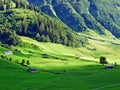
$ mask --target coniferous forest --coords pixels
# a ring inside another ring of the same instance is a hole
[[[8,34],[6,31],[13,32],[14,30],[15,37],[13,36],[13,41],[9,43],[7,42],[9,41],[2,42],[5,40],[1,40],[2,43],[10,44],[15,45],[19,43],[21,41],[16,41],[19,39],[14,39],[18,37],[16,35],[27,36],[42,42],[50,42],[57,43],[69,46],[76,47],[80,47],[86,45],[84,44],[88,44],[88,42],[86,38],[82,37],[76,33],[71,30],[70,28],[57,18],[52,18],[45,14],[40,11],[37,6],[27,4],[27,2],[23,0],[4,0],[0,1],[0,10],[3,12],[0,12],[0,26],[1,32]],[[11,36],[10,34],[8,37],[8,39],[10,35]]]

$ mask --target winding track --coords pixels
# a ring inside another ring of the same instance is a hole
[[[119,83],[108,85],[105,86],[92,89],[90,90],[101,90],[99,89],[103,90],[102,89],[111,87],[115,86],[120,85],[120,81]]]

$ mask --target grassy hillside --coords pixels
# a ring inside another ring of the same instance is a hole
[[[7,48],[7,47],[1,45],[0,48],[0,54],[7,57],[8,58],[1,58],[0,63],[0,71],[1,69],[0,76],[1,77],[0,84],[0,89],[3,90],[7,90],[5,89],[12,90],[42,90],[62,90],[60,89],[67,90],[74,90],[72,89],[79,90],[79,88],[81,88],[85,90],[93,90],[97,88],[102,88],[102,90],[118,90],[119,88],[119,71],[120,65],[119,67],[120,62],[119,58],[120,58],[119,50],[120,46],[116,44],[119,44],[119,40],[114,40],[114,44],[112,41],[111,43],[111,39],[104,39],[104,43],[102,39],[102,37],[98,40],[94,40],[94,38],[90,39],[89,40],[90,45],[83,48],[75,48],[64,46],[59,44],[47,43],[41,43],[27,37],[20,37],[22,41],[23,42],[19,45],[15,47],[11,47]],[[111,70],[107,70],[104,66],[99,64],[99,58],[101,55],[106,57],[109,63],[112,63],[117,62],[118,66]],[[21,65],[22,64],[15,63],[16,61],[20,63],[21,63],[23,58],[25,61],[29,60],[31,65],[27,65],[30,67],[37,68],[39,72],[35,73],[31,73],[26,71],[28,68]],[[6,50],[11,50],[13,51],[13,55],[5,55],[2,53]],[[12,61],[9,61],[10,58],[12,58]],[[64,72],[65,69],[65,74]]]
[[[78,47],[83,46],[88,43],[86,38],[81,37],[81,36],[74,32],[65,24],[59,19],[57,18],[52,18],[49,16],[43,13],[39,10],[38,11],[38,7],[33,5],[29,5],[27,2],[27,0],[3,0],[1,1],[0,2],[0,31],[2,34],[5,31],[7,31],[12,32],[10,31],[15,31],[14,33],[22,36],[26,36],[30,37],[39,41],[46,42],[51,42],[56,43],[63,44],[67,46]],[[10,41],[11,43],[11,40],[8,41],[3,38],[0,40],[3,44],[5,40],[8,43],[4,43],[10,45],[8,42]],[[12,38],[13,40],[13,37],[12,36],[7,34],[7,37],[11,39]],[[1,37],[3,36],[1,35],[0,35]],[[18,36],[16,35],[15,35],[16,37]],[[14,45],[13,43],[12,45]],[[52,6],[51,7],[52,9]]]
[[[106,39],[105,40],[105,36],[99,36],[98,39],[93,37],[94,38],[89,39],[89,43],[91,43],[87,46],[82,48],[77,48],[67,47],[59,44],[45,43],[39,43],[35,41],[31,40],[33,39],[29,40],[29,38],[23,37],[22,38],[23,41],[30,43],[34,43],[34,44],[39,46],[43,51],[50,53],[65,55],[77,56],[77,55],[81,57],[90,57],[94,58],[96,57],[97,59],[102,55],[108,56],[106,57],[109,58],[108,60],[111,58],[113,61],[115,57],[115,61],[119,56],[119,45],[120,41],[116,39],[115,41],[114,38]]]
[[[90,15],[88,9],[85,9],[84,12],[77,11],[80,8],[76,8],[77,10],[75,10],[74,4],[79,1],[83,2],[83,0],[74,0],[73,2],[69,2],[72,0],[68,0],[65,2],[61,2],[58,6],[59,0],[42,0],[38,3],[41,5],[45,4],[42,8],[47,10],[47,5],[54,14],[57,18],[58,13],[55,12],[55,7],[61,6],[63,8],[59,9],[63,14],[62,10],[66,9],[66,15],[70,15],[68,19],[68,23],[74,26],[71,27],[77,29],[81,29],[85,32],[78,34],[74,32],[63,23],[59,20],[55,18],[52,18],[42,13],[39,13],[33,9],[27,9],[23,1],[19,6],[19,0],[10,0],[10,8],[8,3],[0,1],[0,9],[4,9],[0,11],[0,27],[1,39],[5,39],[8,40],[13,41],[13,35],[17,37],[17,40],[20,40],[20,43],[15,46],[10,45],[6,44],[0,43],[0,90],[81,90],[79,89],[86,90],[119,90],[120,88],[119,76],[120,72],[120,49],[119,51],[120,45],[120,40],[115,38],[112,34],[103,27],[94,17]],[[99,59],[101,56],[105,56],[109,64],[118,63],[113,69],[106,69],[104,65],[99,65]],[[27,71],[29,67],[38,69],[36,73],[32,73]],[[84,0],[84,3],[78,3],[81,5],[86,5],[95,0],[90,0],[88,1]],[[11,55],[5,55],[3,51],[11,51],[14,53]],[[78,27],[73,25],[75,23],[70,21],[72,16],[75,22],[80,25]],[[17,32],[17,34],[14,32],[13,34],[9,35],[9,31],[13,31],[13,30]],[[37,42],[41,41],[41,37],[45,42]],[[62,19],[66,19],[66,18],[61,15]],[[95,33],[96,28],[99,34]],[[6,34],[10,37],[6,39]],[[84,45],[87,41],[89,44]],[[87,28],[87,32],[83,30]],[[75,48],[75,44],[79,45]],[[35,4],[39,2],[36,0]],[[67,47],[73,45],[74,47]],[[3,31],[7,33],[3,34]],[[24,37],[28,35],[30,37]],[[69,46],[63,46],[67,44]],[[83,47],[77,47],[82,45]],[[49,7],[48,3],[51,4]],[[84,9],[83,7],[79,10]],[[93,23],[89,23],[92,21]],[[22,36],[16,35],[18,34]],[[11,38],[12,40],[8,39]]]
[[[81,88],[87,90],[104,87],[105,86],[111,85],[118,84],[118,85],[104,88],[101,90],[115,90],[119,89],[119,81],[118,83],[119,76],[119,72],[120,74],[118,67],[113,70],[107,70],[103,68],[103,66],[96,65],[96,63],[83,61],[80,61],[78,62],[85,65],[80,66],[72,67],[72,69],[70,68],[52,69],[47,70],[49,71],[41,70],[41,69],[36,73],[30,73],[26,72],[26,70],[21,68],[13,69],[11,68],[14,68],[12,63],[7,62],[3,61],[0,61],[0,66],[2,62],[2,65],[7,66],[5,67],[10,69],[1,68],[2,70],[0,73],[1,80],[0,81],[1,82],[0,87],[1,85],[0,89],[3,90],[7,89],[10,90],[28,90],[26,89],[33,90],[54,90],[60,90],[62,89],[67,90],[71,90],[76,89],[74,90],[79,90],[79,88]],[[63,74],[63,70],[65,69],[66,71],[65,75]],[[8,66],[9,64],[9,68]],[[97,74],[97,78],[96,76]],[[97,80],[97,84],[96,82]],[[56,74],[57,73],[59,74]]]
[[[86,38],[82,37],[76,33],[71,30],[71,29],[58,19],[56,18],[52,18],[47,15],[43,14],[44,13],[39,13],[35,11],[27,9],[24,9],[19,8],[15,9],[12,9],[0,11],[0,17],[1,15],[0,21],[1,19],[0,27],[1,32],[8,30],[15,31],[18,35],[27,36],[37,40],[37,41],[48,42],[59,43],[68,46],[79,47],[83,46],[88,43]]]
[[[64,59],[80,58],[91,60],[99,61],[99,57],[102,56],[106,56],[107,60],[111,63],[118,62],[116,63],[120,63],[119,58],[119,51],[120,45],[119,47],[120,42],[118,39],[114,40],[114,38],[106,39],[105,39],[102,37],[100,35],[98,39],[93,37],[87,37],[91,39],[89,39],[89,45],[85,46],[87,47],[76,48],[64,46],[60,44],[46,43],[41,43],[29,38],[25,37],[20,37],[22,41],[23,42],[19,45],[18,46],[9,48],[1,47],[1,54],[2,54],[4,50],[12,50],[14,51],[14,55],[7,57],[12,57],[14,61],[18,59],[20,62],[23,59],[30,60],[32,62],[36,61],[37,62],[42,61],[42,59],[52,59],[53,61],[53,62],[57,60],[55,59],[59,59],[56,61],[63,60],[64,62]],[[31,65],[34,64],[33,62]]]
[[[120,36],[120,17],[119,19],[120,15],[119,11],[120,9],[120,4],[119,0],[85,0],[73,0],[71,3],[71,0],[41,0],[41,2],[38,0],[28,0],[30,4],[37,5],[41,10],[43,12],[53,17],[56,17],[60,19],[71,28],[75,31],[79,32],[88,30],[88,28],[93,30],[97,32],[99,34],[105,34],[104,30],[106,29],[112,33],[115,37],[119,38]]]
[[[77,57],[82,58],[90,60],[94,60],[99,61],[99,57],[102,56],[106,56],[109,62],[113,63],[115,62],[120,63],[119,58],[119,45],[120,41],[118,40],[111,41],[111,38],[110,40],[101,38],[102,39],[98,39],[91,37],[90,36],[89,43],[91,43],[87,46],[82,48],[75,48],[64,46],[59,44],[47,43],[40,43],[32,39],[25,37],[20,37],[22,41],[22,42],[19,46],[15,47],[7,48],[1,47],[1,54],[2,54],[4,50],[10,50],[10,49],[14,51],[14,55],[7,57],[12,57],[14,61],[18,59],[20,62],[23,59],[30,60],[32,62],[36,61],[37,62],[42,61],[42,59],[48,60],[46,59],[52,59],[53,63],[55,61],[60,61],[60,62],[65,59],[79,58]],[[35,63],[31,63],[31,65],[33,64]]]
[[[106,42],[106,43],[94,40],[90,40],[91,45],[87,48],[75,48],[67,47],[62,45],[49,43],[40,43],[32,39],[25,37],[21,37],[21,38],[23,42],[20,46],[10,48],[14,51],[14,55],[5,55],[8,57],[12,57],[12,62],[11,62],[7,60],[0,60],[0,71],[1,69],[0,76],[1,77],[0,84],[0,89],[3,90],[7,90],[5,89],[12,90],[40,90],[62,90],[60,89],[67,90],[74,90],[72,89],[79,90],[79,88],[81,88],[85,90],[93,90],[97,88],[102,88],[102,90],[115,90],[119,89],[119,70],[120,66],[116,66],[114,69],[110,70],[104,69],[104,66],[99,64],[99,62],[94,61],[92,60],[97,60],[101,53],[106,56],[107,55],[111,56],[113,53],[118,52],[117,47],[116,50],[115,51],[111,50],[116,47],[108,42]],[[26,71],[28,67],[24,67],[14,62],[18,59],[20,63],[23,58],[30,61],[30,67],[33,67],[38,69],[38,73],[31,73]],[[0,47],[1,54],[2,54],[4,50],[8,50],[8,49],[4,47]],[[96,46],[97,51],[92,51],[91,52],[90,47],[91,49]],[[119,64],[120,62],[115,60],[112,60],[112,62],[115,61]],[[113,46],[110,48],[107,46],[109,45]],[[80,58],[76,58],[76,57],[80,55]],[[120,55],[116,55],[119,57]],[[115,57],[111,57],[112,59]],[[18,49],[17,50],[17,51],[14,50]],[[28,57],[29,54],[29,59]],[[94,58],[97,57],[96,59]],[[65,74],[64,72],[65,69]]]

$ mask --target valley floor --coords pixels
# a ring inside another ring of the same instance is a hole
[[[119,50],[120,46],[118,45],[114,45],[109,42],[103,41],[105,42],[102,42],[95,40],[90,39],[89,42],[90,42],[89,46],[87,46],[83,48],[75,48],[64,46],[59,44],[45,43],[40,43],[36,41],[26,37],[21,37],[21,38],[24,43],[16,47],[11,47],[13,52],[13,55],[4,55],[2,51],[8,50],[8,48],[0,46],[0,51],[1,55],[5,56],[8,58],[0,58],[0,86],[0,90],[119,90],[120,88],[120,81],[119,83],[120,76],[119,78],[120,72],[120,68],[119,63],[120,65],[120,59],[119,61],[120,55]],[[105,66],[99,64],[99,57],[101,56],[105,56],[110,64],[116,62],[117,62],[118,65],[113,69],[105,69]],[[35,73],[33,73],[27,72],[28,67],[23,66],[20,64],[14,63],[16,62],[21,63],[24,58],[25,61],[29,60],[30,64],[29,67],[35,68],[39,71]],[[9,59],[12,58],[11,62]]]
[[[81,60],[77,61],[77,65],[73,65],[67,66],[66,65],[61,67],[57,66],[46,67],[46,66],[41,68],[37,68],[38,70],[38,72],[34,73],[27,72],[27,68],[24,67],[20,65],[17,65],[14,63],[13,62],[0,60],[0,70],[1,68],[0,76],[1,80],[0,81],[0,90],[44,90],[74,90],[97,90],[119,90],[120,88],[119,76],[120,72],[120,66],[117,66],[113,69],[104,69],[106,68],[102,65],[99,65],[99,63],[95,62]],[[75,61],[76,60],[73,60],[73,64]],[[69,62],[68,63],[69,65]]]

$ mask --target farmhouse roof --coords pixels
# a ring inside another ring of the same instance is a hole
[[[37,72],[37,69],[33,68],[30,68],[26,71],[33,72]]]
[[[9,51],[11,50],[7,51],[4,51],[4,54],[7,54],[12,55],[13,53],[13,51]]]

